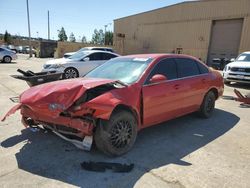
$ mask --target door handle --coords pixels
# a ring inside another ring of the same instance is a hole
[[[174,89],[178,90],[180,86],[181,85],[178,84],[174,85]]]
[[[206,79],[204,77],[202,80],[202,83],[205,83],[206,81]]]

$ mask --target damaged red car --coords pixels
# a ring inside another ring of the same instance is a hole
[[[93,138],[98,149],[107,154],[117,156],[124,154],[130,150],[135,142],[138,131],[142,129],[177,117],[197,111],[203,117],[207,118],[211,116],[215,106],[215,102],[222,94],[224,89],[222,76],[216,71],[209,68],[197,59],[193,57],[185,55],[169,54],[145,54],[141,55],[134,55],[119,57],[111,60],[91,71],[83,78],[58,81],[40,85],[31,88],[27,90],[20,95],[20,103],[14,107],[6,114],[5,118],[20,109],[23,123],[26,127],[41,127],[51,130],[61,137],[71,141],[76,145],[81,145],[85,138]]]

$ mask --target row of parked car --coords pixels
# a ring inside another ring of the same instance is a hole
[[[22,46],[6,45],[1,45],[0,47],[6,49],[8,49],[16,53],[18,53],[29,54],[30,50],[30,47],[28,46]],[[35,54],[36,52],[36,50],[33,46],[31,50],[32,52],[32,54]]]
[[[91,70],[99,66],[108,60],[121,56],[114,52],[112,48],[98,47],[85,47],[76,52],[72,52],[64,54],[64,58],[52,60],[48,61],[44,66],[42,71],[52,71],[63,72],[63,78],[69,79],[70,78],[82,77]],[[214,59],[213,67],[217,69],[223,70],[224,83],[229,84],[232,82],[237,82],[250,83],[250,52],[246,52],[241,54],[238,58],[229,60],[223,59]],[[218,67],[214,67],[215,65]]]

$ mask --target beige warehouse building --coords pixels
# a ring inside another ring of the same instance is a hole
[[[199,1],[189,1],[158,9],[130,16],[114,20],[114,45],[118,53],[124,54],[147,53],[182,53],[195,56],[210,64],[213,58],[234,58],[241,52],[246,51],[250,51],[250,0],[203,0]]]

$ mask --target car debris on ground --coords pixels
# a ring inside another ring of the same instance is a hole
[[[134,167],[134,164],[122,164],[118,163],[102,162],[94,162],[90,161],[88,162],[83,162],[81,165],[81,167],[85,170],[90,171],[101,172],[105,172],[107,168],[108,169],[112,170],[113,172],[122,173],[126,173],[132,171]]]

